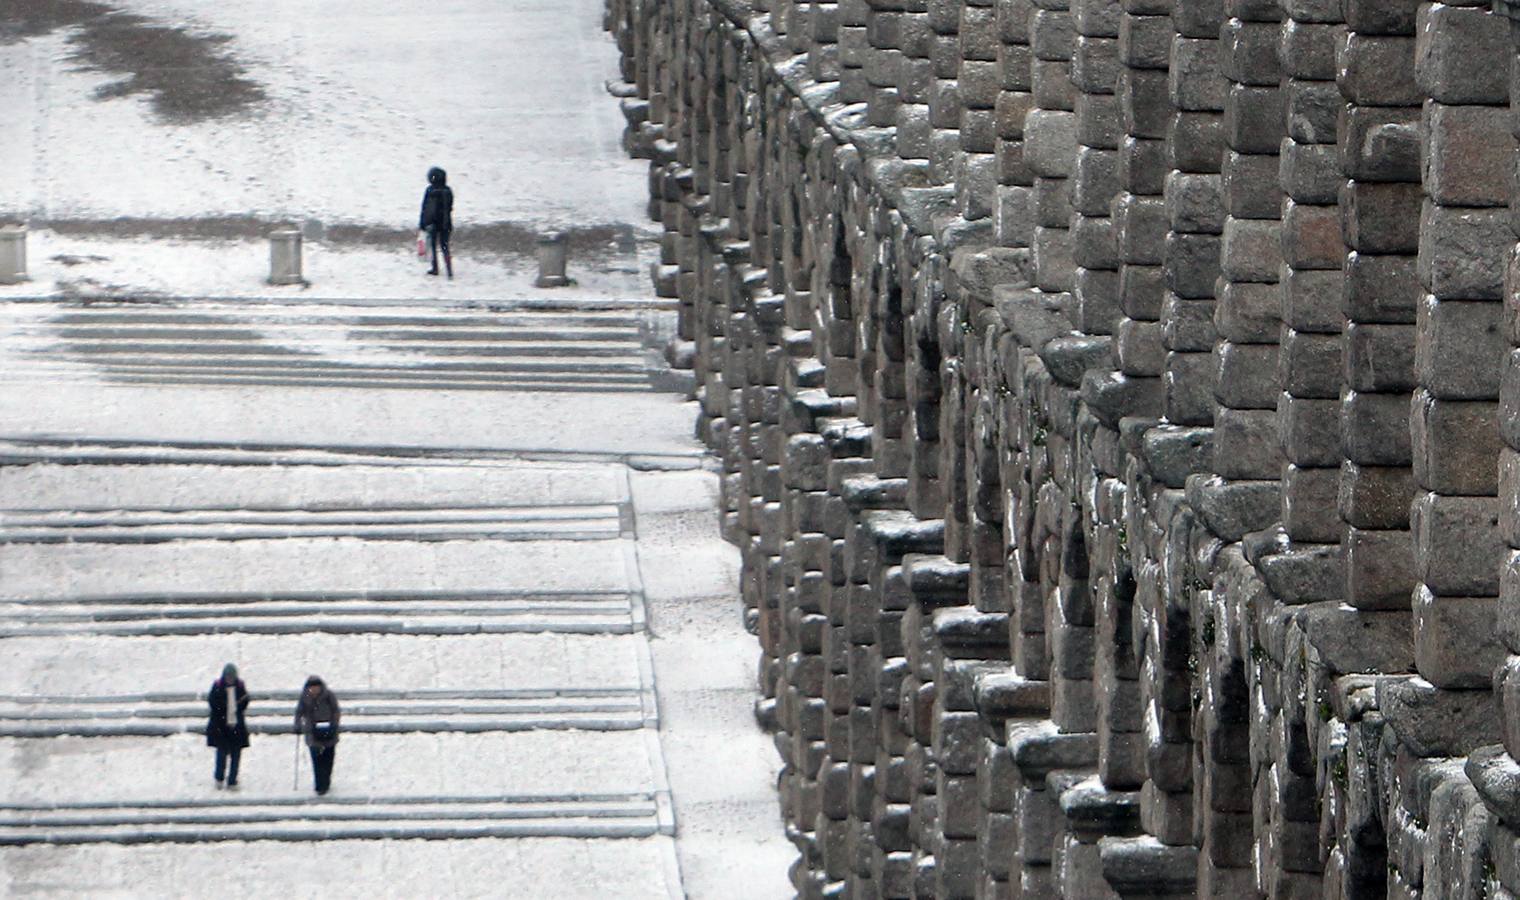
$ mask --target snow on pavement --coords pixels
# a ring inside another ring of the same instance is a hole
[[[150,97],[138,94],[101,101],[94,92],[118,79],[82,65],[66,28],[0,46],[0,101],[8,126],[0,131],[0,219],[32,222],[31,286],[0,286],[0,296],[114,295],[362,297],[455,300],[530,296],[638,298],[648,294],[637,252],[614,241],[589,261],[571,259],[578,287],[553,291],[533,289],[533,246],[482,244],[481,229],[508,222],[526,235],[603,225],[649,239],[645,168],[620,150],[621,116],[601,85],[618,75],[615,50],[601,30],[599,0],[469,0],[424,4],[394,0],[334,0],[313,17],[309,3],[279,0],[248,4],[217,4],[194,0],[116,0],[108,5],[199,36],[228,36],[216,49],[241,64],[266,97],[245,114],[170,125],[156,119]],[[396,229],[395,243],[381,249],[313,240],[306,245],[308,288],[267,287],[268,248],[262,240],[189,240],[199,221],[227,218],[305,225],[315,237],[338,225]],[[444,166],[456,193],[457,281],[423,278],[411,242],[427,168]],[[159,224],[171,234],[156,238],[122,236],[109,223],[122,217]],[[51,222],[101,223],[97,229],[59,233],[45,227]]]
[[[0,895],[261,896],[787,897],[791,854],[776,813],[774,751],[750,716],[756,652],[738,617],[737,555],[716,533],[717,480],[692,437],[694,404],[606,368],[566,394],[517,374],[452,386],[442,372],[494,353],[505,372],[546,371],[545,341],[595,360],[644,359],[673,319],[670,302],[652,298],[644,268],[659,255],[646,215],[646,166],[623,155],[619,109],[601,85],[618,74],[599,0],[351,0],[218,4],[197,0],[100,0],[138,18],[113,38],[73,21],[0,46],[0,220],[30,222],[30,283],[0,287],[0,510],[0,533],[25,541],[0,544],[0,635],[9,665],[0,674],[1,821]],[[354,728],[341,742],[331,800],[314,801],[294,739],[256,732],[235,794],[212,789],[209,751],[193,727],[185,706],[229,658],[243,666],[263,729],[307,673],[320,672],[355,704]],[[132,31],[224,54],[262,99],[230,117],[169,116],[154,94],[96,95],[126,76],[99,70],[84,41],[131,38]],[[442,516],[513,507],[538,514],[593,504],[616,507],[593,539],[419,539]],[[444,166],[456,193],[456,279],[425,278],[411,245],[424,171]],[[307,285],[269,287],[266,230],[281,222],[303,229]],[[534,238],[559,229],[571,234],[573,288],[535,289]],[[566,310],[619,306],[643,347],[621,347],[593,315],[568,325],[500,311],[545,305]],[[381,514],[413,536],[319,535],[337,509]],[[248,539],[249,511],[273,511],[291,534]],[[607,727],[569,727],[583,696],[610,709]],[[556,810],[522,804],[526,795],[604,797]],[[374,338],[382,309],[416,334]],[[532,338],[472,332],[482,315]],[[142,512],[166,515],[183,532],[166,541]],[[519,704],[526,712],[472,713],[470,703]],[[136,836],[195,843],[119,844]],[[464,839],[476,824],[498,836]]]

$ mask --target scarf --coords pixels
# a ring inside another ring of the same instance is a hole
[[[235,685],[230,685],[225,688],[226,692],[226,725],[230,728],[235,728],[237,724],[236,691]]]

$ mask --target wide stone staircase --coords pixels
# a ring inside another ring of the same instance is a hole
[[[630,475],[626,461],[601,453],[518,453],[416,446],[352,447],[317,433],[299,447],[252,432],[244,440],[138,440],[112,433],[51,435],[45,416],[32,433],[0,435],[0,792],[0,873],[12,876],[102,858],[92,847],[298,841],[330,843],[374,872],[364,883],[385,888],[388,868],[427,858],[420,839],[487,841],[478,852],[533,862],[497,886],[531,891],[534,872],[568,871],[563,896],[679,896],[673,839],[674,815],[660,742]],[[48,396],[94,384],[105,404],[182,405],[186,417],[227,390],[247,404],[335,395],[331,388],[406,389],[443,397],[460,390],[654,392],[644,346],[660,325],[650,313],[415,311],[302,307],[86,308],[37,303],[0,307],[0,389]],[[228,660],[237,663],[253,697],[238,791],[215,789],[203,735],[206,689]],[[290,730],[299,685],[320,673],[343,701],[343,727],[331,795],[313,796],[309,760]],[[214,856],[173,856],[183,888]],[[482,881],[455,870],[438,889],[484,890]],[[616,860],[621,876],[595,877],[586,853]]]
[[[0,329],[4,329],[8,349],[29,361],[24,371],[33,379],[52,379],[97,372],[125,384],[202,384],[472,390],[597,391],[650,390],[649,330],[658,327],[656,316],[629,310],[483,309],[446,310],[303,304],[239,304],[62,308],[49,304],[16,304],[0,308]]]

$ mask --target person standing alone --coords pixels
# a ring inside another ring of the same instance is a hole
[[[452,278],[452,265],[449,240],[452,229],[452,218],[453,192],[447,185],[446,171],[441,168],[432,166],[427,173],[428,184],[423,197],[418,229],[427,234],[431,253],[431,267],[427,274],[438,276],[438,256],[441,249],[448,277]]]
[[[223,788],[225,772],[225,787],[236,790],[242,749],[250,745],[245,716],[249,696],[245,686],[238,676],[237,668],[229,662],[224,667],[221,677],[214,682],[208,693],[209,716],[206,731],[206,744],[215,748],[214,778],[217,789]]]
[[[295,731],[302,734],[309,749],[313,765],[315,790],[318,795],[325,795],[330,787],[336,744],[339,738],[340,711],[337,698],[320,677],[313,675],[307,679],[295,712]]]

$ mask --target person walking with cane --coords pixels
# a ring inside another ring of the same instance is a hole
[[[330,788],[336,745],[339,739],[340,713],[338,699],[319,676],[312,675],[306,681],[295,711],[295,732],[303,736],[312,758],[315,792],[324,796]]]
[[[206,745],[215,748],[214,780],[218,790],[225,784],[227,789],[237,789],[241,751],[250,744],[245,714],[249,699],[245,684],[239,679],[237,667],[229,662],[224,667],[221,677],[213,683],[208,693],[209,716],[206,728]]]
[[[447,185],[446,171],[441,168],[433,166],[427,173],[428,186],[424,191],[418,229],[426,234],[431,250],[431,267],[427,274],[434,276],[438,275],[438,256],[441,248],[448,278],[453,278],[450,245],[452,222],[453,191]]]

